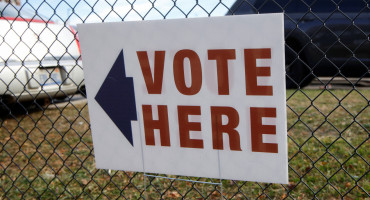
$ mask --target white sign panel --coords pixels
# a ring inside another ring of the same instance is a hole
[[[287,132],[286,128],[285,77],[283,22],[283,14],[266,14],[262,15],[232,16],[221,17],[93,24],[82,24],[78,26],[81,46],[93,140],[97,168],[228,179],[280,183],[288,183]]]

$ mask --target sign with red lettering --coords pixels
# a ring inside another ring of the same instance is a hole
[[[78,26],[81,46],[94,148],[97,168],[226,179],[281,183],[288,183],[287,131],[286,124],[284,43],[283,24],[283,14],[262,14],[260,15],[230,16],[221,17],[93,24],[82,24]]]

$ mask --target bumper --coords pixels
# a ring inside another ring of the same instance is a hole
[[[36,99],[53,98],[61,98],[78,92],[79,88],[84,87],[84,81],[81,61],[70,60],[68,61],[59,61],[35,62],[13,63],[0,63],[0,95],[5,98],[7,98],[11,101],[17,100],[20,101],[27,101]]]

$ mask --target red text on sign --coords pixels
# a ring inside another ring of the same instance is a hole
[[[184,95],[194,95],[198,94],[202,86],[202,65],[199,56],[195,51],[187,49],[177,51],[173,59],[173,76],[176,87],[179,92]],[[273,86],[261,86],[257,84],[257,77],[267,77],[271,76],[270,66],[257,67],[256,60],[259,59],[271,59],[271,48],[264,48],[262,49],[244,49],[244,64],[245,75],[246,95],[273,96]],[[162,90],[163,75],[165,55],[165,51],[155,51],[153,72],[151,72],[148,55],[146,51],[138,51],[137,54],[148,93],[149,94],[161,94]],[[229,84],[228,61],[236,59],[235,49],[211,49],[207,51],[208,53],[208,60],[216,60],[218,93],[220,95],[229,95]],[[190,70],[191,82],[190,86],[186,86],[185,78],[184,63],[185,59],[188,59],[190,63]]]
[[[218,150],[224,150],[223,134],[227,134],[229,140],[230,150],[237,151],[241,151],[240,138],[240,133],[236,130],[239,124],[239,114],[234,108],[230,107],[211,106],[210,109],[211,115],[212,139],[213,149]],[[262,135],[265,134],[269,134],[276,135],[275,125],[262,125],[262,117],[276,117],[276,108],[252,107],[250,109],[251,123],[251,146],[252,152],[257,152],[278,153],[278,144],[274,143],[264,143]],[[152,146],[155,145],[154,133],[154,129],[159,130],[161,146],[170,146],[169,123],[168,119],[167,106],[159,105],[158,108],[158,120],[153,120],[152,113],[152,105],[142,105],[143,112],[144,128],[146,145]],[[197,148],[204,149],[203,139],[190,139],[190,131],[197,131],[200,135],[202,132],[202,124],[199,122],[189,122],[189,115],[201,116],[201,106],[177,106],[179,127],[178,132],[180,140],[180,147],[187,148]],[[222,116],[226,117],[228,122],[223,124]]]

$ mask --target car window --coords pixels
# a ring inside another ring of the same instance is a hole
[[[337,10],[337,5],[339,6],[339,10],[345,13],[349,13],[352,12],[357,13],[364,9],[365,7],[365,12],[369,12],[369,9],[366,9],[367,5],[366,1],[362,0],[304,0],[307,2],[311,4],[312,12],[323,13],[323,12],[330,13],[336,10]]]
[[[258,0],[255,2],[255,6],[260,13],[270,13],[283,12],[284,9],[283,9],[289,0]]]
[[[339,4],[339,9],[344,12],[353,12],[357,13],[359,12],[364,8],[365,8],[365,12],[369,12],[369,9],[365,7],[367,7],[366,1],[365,3],[363,0],[342,0]]]
[[[20,8],[20,7],[9,4],[8,3],[0,2],[0,7],[1,17],[15,17],[13,18],[20,16],[23,18],[30,19],[41,19],[38,15],[37,16],[35,11],[33,11],[33,12],[24,8]]]
[[[281,12],[285,11],[287,13],[303,13],[308,12],[311,7],[312,12],[317,13],[329,13],[333,12],[337,9],[337,5],[339,5],[340,10],[344,12],[354,12],[359,13],[362,9],[367,7],[366,1],[362,0],[256,0],[254,3],[254,7],[261,13],[270,13]],[[369,12],[369,9],[365,9],[365,12]]]
[[[19,11],[16,9],[15,8],[13,5],[2,2],[0,2],[0,5],[1,17],[15,17],[19,15]]]
[[[254,6],[256,0],[251,0],[247,1],[241,0],[236,0],[228,12],[227,15],[236,14],[236,15],[243,14],[251,14],[256,13],[256,8]]]
[[[311,6],[312,12],[315,13],[330,13],[335,11],[336,9],[336,3],[331,0],[306,0]]]
[[[299,0],[258,0],[255,2],[255,6],[259,11],[261,13],[268,13],[283,12],[283,11],[287,13],[304,13],[308,11],[309,9],[309,4],[308,4],[303,1]]]
[[[305,13],[309,11],[309,4],[306,3],[306,2],[298,0],[299,1],[295,0],[291,0],[293,1],[288,2],[285,8],[285,12],[290,13]]]

